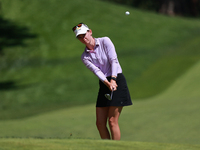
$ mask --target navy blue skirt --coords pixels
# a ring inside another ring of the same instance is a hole
[[[132,103],[129,91],[126,80],[123,74],[121,73],[119,74],[118,74],[116,83],[117,83],[118,86],[116,91],[113,91],[112,97],[111,101],[107,96],[104,96],[108,94],[111,96],[111,92],[107,86],[101,81],[99,79],[99,86],[100,86],[97,99],[96,106],[97,107],[101,107],[118,106],[127,106],[132,105]],[[111,77],[107,77],[108,81],[112,80],[111,79]]]

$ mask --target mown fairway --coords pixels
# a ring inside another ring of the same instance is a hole
[[[140,11],[135,9],[95,0],[74,1],[58,0],[2,0],[2,14],[0,18],[1,27],[0,40],[4,55],[0,55],[0,150],[9,149],[25,150],[62,149],[128,149],[145,150],[149,149],[156,150],[196,150],[200,148],[200,120],[200,91],[200,20],[176,17],[172,18],[153,13]],[[109,36],[115,45],[122,68],[127,79],[134,105],[129,107],[125,107],[119,121],[121,129],[122,141],[118,142],[114,141],[101,140],[95,125],[95,104],[98,87],[98,79],[81,63],[80,56],[84,47],[80,42],[76,40],[71,30],[73,26],[80,22],[84,22],[92,28],[94,37]],[[123,13],[128,9],[131,13],[128,17]],[[14,36],[5,36],[8,31]]]
[[[52,150],[58,149],[67,150],[75,150],[79,149],[84,150],[134,150],[184,150],[199,150],[200,146],[198,145],[190,145],[170,144],[153,143],[137,142],[129,142],[121,141],[95,140],[91,140],[87,139],[87,140],[80,139],[76,140],[72,139],[68,140],[64,139],[42,139],[44,140],[36,139],[3,139],[1,140],[0,141],[0,150],[14,150],[12,149],[19,150],[47,150],[45,149]]]

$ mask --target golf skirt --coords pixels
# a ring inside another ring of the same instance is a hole
[[[111,95],[111,91],[109,89],[103,82],[99,80],[99,86],[100,86],[98,95],[96,105],[96,107],[101,107],[118,106],[125,106],[132,105],[132,103],[128,87],[126,81],[126,80],[123,74],[121,73],[119,74],[118,74],[116,83],[117,83],[118,86],[116,91],[113,91],[112,98],[110,101],[106,96],[104,95],[109,94]],[[112,80],[111,79],[111,77],[107,77],[108,81]]]

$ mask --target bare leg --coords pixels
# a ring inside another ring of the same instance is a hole
[[[107,127],[107,123],[108,115],[109,107],[96,107],[96,125],[99,131],[99,133],[102,139],[110,139],[110,135]]]
[[[109,125],[113,141],[114,140],[120,140],[121,136],[120,130],[118,122],[119,117],[121,113],[123,107],[110,106],[109,109],[108,115],[109,121]]]

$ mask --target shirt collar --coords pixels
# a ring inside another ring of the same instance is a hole
[[[95,38],[95,46],[94,51],[90,50],[89,50],[86,46],[85,51],[89,53],[89,52],[92,53],[90,52],[95,52],[95,49],[96,47],[100,45],[100,43],[99,39]]]

